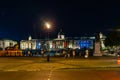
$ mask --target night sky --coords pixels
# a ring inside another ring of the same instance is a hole
[[[69,37],[77,37],[89,35],[92,35],[96,33],[101,32],[105,34],[107,33],[109,29],[115,28],[115,27],[120,25],[120,9],[119,2],[106,1],[100,2],[96,0],[93,1],[89,0],[78,1],[72,0],[65,1],[51,0],[37,0],[39,1],[31,0],[26,1],[24,0],[23,1],[19,0],[14,1],[12,0],[3,0],[5,1],[0,1],[0,38],[6,38],[15,40],[28,39],[26,38],[30,35],[34,38],[42,39],[46,37],[47,33],[46,29],[44,28],[44,24],[45,22],[49,22],[52,24],[52,28],[50,30],[50,36],[51,38],[55,38],[57,37],[57,33],[62,29],[66,36]]]

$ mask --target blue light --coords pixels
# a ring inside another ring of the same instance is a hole
[[[39,43],[38,45],[40,46],[42,44]]]
[[[36,49],[40,49],[41,47],[41,43],[40,42],[36,42]]]
[[[93,40],[82,40],[78,42],[80,43],[79,44],[80,48],[85,48],[83,47],[89,48],[93,46]]]

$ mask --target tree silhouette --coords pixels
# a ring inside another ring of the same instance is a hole
[[[106,36],[107,37],[105,41],[105,45],[108,46],[116,46],[120,45],[120,32],[115,30],[114,31],[110,31]]]

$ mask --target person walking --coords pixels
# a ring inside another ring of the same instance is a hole
[[[28,51],[28,55],[29,57],[31,53],[29,52],[31,51]]]
[[[88,58],[89,54],[88,49],[86,49],[85,52],[85,58]]]
[[[63,49],[64,58],[67,58],[67,52],[64,50]]]
[[[72,52],[73,55],[73,58],[75,58],[75,50],[73,50],[73,54]]]
[[[41,50],[41,54],[43,58],[44,56],[44,50]]]

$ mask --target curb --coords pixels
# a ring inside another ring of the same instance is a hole
[[[61,68],[56,70],[99,70],[103,69],[104,70],[105,69],[109,69],[107,70],[112,69],[120,69],[120,67],[86,67],[82,68]]]

